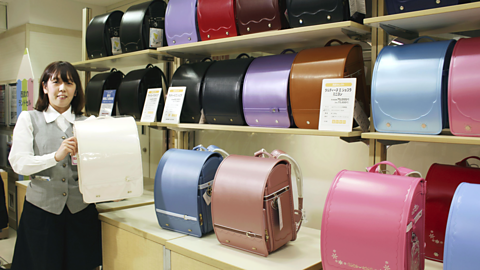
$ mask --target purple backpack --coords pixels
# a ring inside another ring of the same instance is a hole
[[[199,36],[197,32],[196,16],[197,0],[170,0],[167,7],[166,11],[165,20],[165,29],[167,42],[169,46],[180,44],[190,43],[199,41]]]
[[[243,107],[245,120],[249,126],[276,127],[287,128],[294,125],[289,108],[289,94],[288,92],[290,72],[296,53],[292,54],[284,54],[262,57],[255,59],[248,68],[244,81],[243,90]]]

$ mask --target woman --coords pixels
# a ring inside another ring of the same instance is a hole
[[[86,119],[82,115],[85,99],[79,76],[74,67],[69,62],[54,62],[47,66],[41,77],[38,99],[34,111],[24,111],[19,116],[13,134],[13,143],[9,158],[13,170],[18,174],[31,176],[31,182],[27,188],[26,199],[18,230],[13,260],[11,269],[28,270],[38,269],[53,270],[60,269],[77,270],[92,270],[101,264],[101,230],[95,205],[84,203],[79,188],[76,162],[71,160],[77,151],[77,143],[74,137],[72,128],[74,121]]]

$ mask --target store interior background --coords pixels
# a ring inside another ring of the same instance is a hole
[[[38,79],[46,65],[53,61],[62,60],[72,62],[82,61],[82,8],[90,7],[94,16],[115,10],[125,11],[129,6],[146,1],[88,0],[1,0],[0,5],[8,4],[8,30],[0,33],[0,83],[10,83],[15,81],[25,48],[29,50],[36,85],[34,89],[38,89]],[[338,138],[314,136],[255,133],[220,131],[195,131],[194,145],[201,144],[207,146],[211,144],[217,145],[231,154],[252,155],[256,151],[263,148],[269,151],[281,149],[296,159],[303,172],[304,180],[304,206],[309,221],[302,226],[320,229],[324,203],[330,186],[336,174],[343,169],[362,171],[368,166],[369,156],[369,148],[365,142],[347,143]],[[425,177],[430,166],[434,163],[453,164],[468,156],[480,156],[480,146],[412,142],[389,147],[387,151],[387,159],[396,165],[410,168],[418,171]],[[158,162],[166,148],[164,141],[166,131],[139,127],[141,143],[146,152],[142,152],[146,189],[153,189],[153,181]],[[11,128],[0,127],[0,167],[9,172],[9,196],[15,196],[15,183],[16,177],[7,166],[7,141],[12,132]],[[9,198],[10,221],[15,224],[15,198]],[[140,66],[120,70],[125,74],[132,70],[145,67]],[[370,77],[371,71],[371,64],[368,58],[365,64]],[[165,70],[164,64],[157,64],[161,68]],[[319,48],[325,44],[318,44]]]

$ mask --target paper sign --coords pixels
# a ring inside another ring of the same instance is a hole
[[[322,89],[319,124],[319,130],[338,131],[352,131],[354,106],[355,106],[356,78],[342,78],[340,79],[324,79],[322,85]]]
[[[153,48],[162,47],[163,43],[163,29],[157,28],[150,28],[150,39],[149,47],[155,47]]]
[[[145,101],[141,118],[140,122],[154,122],[156,119],[157,110],[160,98],[163,93],[161,88],[151,88],[153,89],[148,89],[147,95]]]
[[[111,39],[112,49],[112,53],[113,55],[117,55],[122,53],[120,39],[119,37],[112,37]]]
[[[167,97],[163,114],[161,123],[171,123],[175,124],[179,123],[180,117],[186,90],[186,86],[182,87],[170,87],[168,91]]]
[[[117,90],[104,90],[103,95],[102,101],[99,113],[99,116],[111,116],[113,110],[116,91]]]

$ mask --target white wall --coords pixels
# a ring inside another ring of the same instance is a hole
[[[92,9],[93,17],[107,12],[105,7],[64,0],[6,0],[8,3],[8,24],[10,29],[27,23],[78,30],[81,30],[82,26],[82,9],[88,7]]]
[[[17,76],[23,54],[24,54],[26,38],[25,37],[25,29],[14,34],[7,33],[8,31],[3,33],[0,37],[0,77],[0,81],[5,82],[15,81]]]
[[[338,172],[344,169],[364,171],[368,164],[368,146],[362,142],[352,143],[347,143],[337,138],[316,136],[275,134],[232,132],[210,131],[198,131],[195,135],[195,143],[206,146],[213,144],[222,148],[231,154],[237,154],[251,156],[257,151],[263,148],[270,152],[275,149],[280,149],[286,152],[296,160],[301,168],[304,178],[304,207],[306,211],[308,222],[301,226],[303,226],[320,229],[324,203],[330,186]],[[294,189],[295,193],[296,199],[296,189]]]

